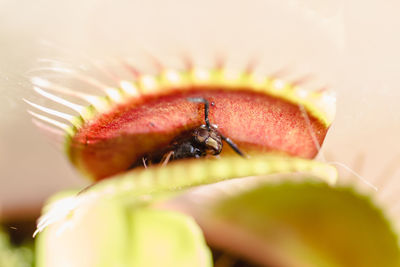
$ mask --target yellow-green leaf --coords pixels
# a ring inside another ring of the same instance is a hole
[[[279,263],[284,266],[322,266],[353,267],[357,266],[368,267],[384,266],[388,267],[400,266],[400,254],[397,237],[381,210],[371,202],[369,198],[359,194],[350,189],[341,187],[332,187],[326,184],[306,182],[298,183],[286,182],[278,184],[267,184],[243,193],[227,198],[216,204],[213,211],[213,215],[230,229],[230,243],[242,242],[231,247],[241,248],[250,247],[256,243],[259,245],[254,253],[244,250],[248,257],[257,256],[259,261]],[[250,242],[243,245],[243,236]]]

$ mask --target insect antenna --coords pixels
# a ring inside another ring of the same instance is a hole
[[[210,124],[208,116],[209,114],[209,101],[204,98],[198,97],[200,98],[187,98],[188,101],[195,103],[204,103],[205,107],[205,120],[206,126],[209,131],[210,127]]]

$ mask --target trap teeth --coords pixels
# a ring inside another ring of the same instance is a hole
[[[294,87],[294,92],[296,95],[297,96],[302,99],[306,99],[309,95],[310,91],[303,89],[305,88],[298,87]]]
[[[150,75],[142,75],[139,79],[140,89],[143,94],[147,94],[156,93],[159,85],[157,80],[154,76]]]
[[[70,122],[73,122],[75,117],[75,116],[65,113],[39,105],[29,101],[25,99],[23,99],[24,101],[25,102],[31,106],[41,111],[50,115],[57,116],[55,117],[61,118]]]
[[[279,79],[275,79],[272,83],[272,88],[270,88],[277,91],[281,91],[285,89],[288,85],[285,81]]]
[[[182,82],[182,78],[179,72],[171,69],[167,69],[169,70],[165,70],[162,74],[162,78],[163,77],[166,84],[167,85],[179,85],[180,82]]]
[[[107,88],[105,89],[108,97],[114,102],[119,103],[123,101],[123,96],[119,90],[117,89],[111,88]]]
[[[123,92],[130,96],[137,97],[141,96],[140,95],[140,92],[138,88],[134,83],[129,81],[124,81],[124,80],[120,82],[120,87],[122,88]]]
[[[193,84],[207,84],[211,77],[211,72],[205,69],[195,68],[192,70],[192,80]]]
[[[82,115],[85,109],[85,107],[71,102],[47,92],[38,87],[35,86],[34,89],[37,93],[44,97],[49,99],[53,101],[69,108],[76,111],[77,112]]]
[[[221,71],[221,83],[233,87],[242,85],[242,81],[243,73],[236,71],[228,69],[225,69]]]

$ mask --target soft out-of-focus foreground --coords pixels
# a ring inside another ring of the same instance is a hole
[[[323,147],[334,159],[352,167],[355,159],[365,157],[365,164],[359,172],[371,182],[375,182],[382,170],[399,155],[400,145],[397,140],[400,133],[400,109],[397,71],[400,63],[398,47],[400,40],[397,33],[400,21],[396,14],[396,2],[363,1],[348,3],[341,1],[327,1],[323,4],[318,1],[252,1],[240,4],[231,2],[150,1],[142,2],[122,1],[117,4],[110,1],[36,1],[4,1],[0,2],[1,22],[0,77],[1,99],[0,163],[1,177],[0,198],[4,210],[18,208],[40,201],[53,192],[71,185],[82,185],[86,183],[69,165],[62,154],[53,148],[46,139],[31,123],[22,98],[36,99],[28,80],[29,72],[40,66],[40,59],[61,60],[80,57],[108,60],[126,55],[133,58],[144,49],[157,55],[161,54],[171,61],[178,61],[181,53],[189,53],[200,64],[209,64],[218,53],[222,53],[242,66],[248,60],[261,54],[262,63],[272,70],[289,66],[304,74],[313,73],[322,86],[326,85],[336,90],[338,99],[336,118]]]
[[[287,67],[291,77],[302,74],[314,74],[310,86],[332,88],[337,94],[337,112],[335,121],[328,134],[319,159],[338,162],[354,170],[362,176],[351,180],[364,179],[378,187],[383,202],[392,204],[389,211],[394,215],[399,210],[400,200],[395,198],[399,185],[396,181],[400,174],[396,167],[399,161],[400,147],[400,106],[398,102],[400,95],[398,76],[400,52],[400,19],[397,14],[400,4],[395,1],[323,1],[306,0],[280,1],[247,1],[242,3],[229,1],[107,1],[14,1],[0,0],[0,217],[22,217],[27,214],[35,214],[48,196],[62,189],[85,186],[89,183],[71,168],[63,154],[52,146],[48,139],[34,127],[22,97],[41,103],[41,99],[33,93],[29,78],[49,61],[54,60],[73,65],[79,62],[113,62],[121,57],[136,60],[145,71],[150,68],[144,53],[149,53],[160,59],[166,66],[177,66],[182,54],[189,55],[198,65],[209,66],[217,56],[224,55],[231,67],[243,67],[250,59],[259,58],[259,70],[272,72]],[[344,168],[338,167],[344,177],[354,175]]]

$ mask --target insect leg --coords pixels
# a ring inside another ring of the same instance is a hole
[[[165,155],[164,154],[162,165],[162,167],[165,167],[170,160],[174,153],[174,151],[170,151],[170,152]]]
[[[144,168],[148,169],[146,168],[148,167],[146,163],[147,159],[144,157],[142,157],[142,162],[144,166]]]
[[[236,153],[243,157],[245,157],[245,155],[231,139],[222,135],[221,133],[220,135],[221,137]]]

